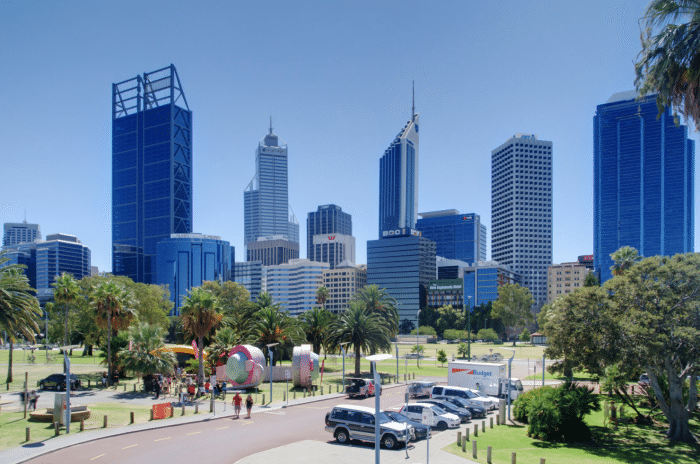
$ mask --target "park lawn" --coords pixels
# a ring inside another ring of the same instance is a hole
[[[599,381],[599,376],[585,372],[579,371],[574,371],[574,381]],[[545,374],[545,380],[558,380],[563,381],[567,379],[567,377],[565,377],[560,373],[552,374],[547,371]],[[541,371],[540,373],[526,377],[526,378],[522,380],[541,380],[542,376]]]
[[[596,439],[596,444],[579,444],[551,443],[533,439],[526,435],[527,427],[518,425],[497,426],[493,429],[488,428],[475,439],[472,433],[469,439],[477,441],[478,455],[476,462],[486,462],[486,447],[492,446],[492,464],[510,464],[512,452],[517,452],[517,462],[539,462],[539,458],[545,458],[547,462],[574,462],[578,464],[614,464],[618,463],[655,464],[663,463],[674,464],[697,463],[700,445],[694,445],[667,441],[664,437],[667,426],[665,422],[649,426],[639,426],[631,423],[628,428],[621,424],[618,430],[602,426],[604,418],[602,410],[587,416],[586,421]],[[442,449],[456,455],[473,461],[470,443],[465,453],[454,443]],[[691,427],[696,436],[700,433],[700,414],[695,413],[691,421]]]

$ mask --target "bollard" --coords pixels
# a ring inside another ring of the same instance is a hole
[[[496,425],[499,425],[500,427],[500,416],[498,415],[496,415]]]
[[[466,428],[465,431],[465,436],[466,440],[469,440],[469,437],[470,433],[469,428]]]
[[[472,450],[473,458],[476,459],[477,459],[477,441],[475,440],[473,441],[472,442]]]
[[[59,436],[60,432],[59,426],[59,422],[55,422],[54,425],[55,436]]]
[[[321,387],[321,395],[325,394],[324,393],[324,389],[322,385]]]
[[[185,414],[185,406],[186,405],[182,404],[182,413],[180,414],[184,416]]]
[[[486,459],[488,464],[492,464],[492,448],[493,447],[489,446],[487,448],[487,457]]]
[[[104,415],[103,422],[103,428],[107,428],[108,426],[108,416],[106,415]]]
[[[462,433],[463,432],[459,431],[457,433],[457,444],[459,445],[461,442]]]
[[[195,403],[195,414],[198,414],[198,409],[199,403]]]
[[[312,396],[315,397],[315,391],[317,390],[314,390],[316,389],[312,390]]]
[[[293,399],[296,399],[296,391],[294,391],[293,394]]]
[[[90,387],[90,383],[91,383],[90,379],[88,379],[88,390]]]
[[[462,449],[462,452],[466,452],[466,448],[467,438],[463,436],[461,445]]]
[[[80,430],[81,432],[84,431],[84,419],[81,418],[80,423]]]
[[[265,394],[263,394],[262,397],[262,404],[265,404]]]
[[[30,440],[30,427],[27,427],[26,430],[26,441],[29,442]]]
[[[126,393],[127,386],[125,383],[124,385],[123,388],[124,386],[123,391],[125,391]]]
[[[336,384],[336,392],[339,393],[339,386],[340,385]]]
[[[407,379],[406,375],[404,372],[404,383]]]
[[[474,424],[474,437],[478,437],[478,424]]]
[[[303,390],[303,398],[306,398],[306,390]]]
[[[490,428],[493,429],[493,417],[488,418],[490,419]]]
[[[516,452],[513,452],[511,458],[511,464],[516,464]]]
[[[413,378],[415,381],[415,371],[413,374]]]
[[[283,401],[286,401],[286,392],[283,392]]]
[[[150,411],[150,420],[152,421],[154,417],[154,413],[152,408]],[[133,419],[132,422],[133,424]]]
[[[485,432],[486,425],[485,427],[486,420],[485,422],[485,420],[481,422],[482,426],[482,432]]]
[[[134,384],[133,387],[133,391],[136,392],[136,384]]]

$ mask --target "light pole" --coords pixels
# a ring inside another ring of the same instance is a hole
[[[44,339],[45,345],[46,360],[48,363],[48,312],[44,307],[45,315],[45,335]]]
[[[386,354],[378,354],[374,355],[368,356],[366,358],[371,364],[374,375],[375,397],[375,464],[380,464],[380,422],[379,418],[380,408],[380,388],[381,390],[379,374],[376,367],[376,363],[383,360],[390,359],[392,355]]]
[[[416,332],[417,338],[416,342],[417,366],[419,368],[420,351],[419,346],[419,315],[421,311],[420,312],[420,308],[417,312],[417,325]]]
[[[508,374],[509,378],[507,387],[508,391],[507,401],[508,411],[508,418],[510,421],[511,413],[511,374],[512,362],[514,358],[515,353],[514,349],[503,348],[506,350],[512,351],[513,355],[509,358],[508,363]]]
[[[467,359],[471,361],[471,347],[470,349],[471,341],[471,314],[472,310],[471,303],[472,296],[468,294],[469,304],[467,315],[468,321],[467,325],[468,347]]]
[[[271,349],[273,347],[277,345],[279,345],[279,343],[272,343],[266,345],[268,349],[270,361],[269,369],[270,383],[270,405],[272,402],[272,391],[273,371],[273,353]]]
[[[345,394],[346,389],[345,382],[345,356],[346,354],[344,346],[350,343],[351,342],[342,342],[344,343],[340,343],[341,351],[342,349],[343,365],[343,391]]]

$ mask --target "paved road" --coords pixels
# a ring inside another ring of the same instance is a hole
[[[256,453],[303,440],[312,440],[330,443],[334,438],[324,430],[324,416],[335,405],[341,403],[360,404],[370,406],[374,404],[374,399],[352,400],[335,398],[281,409],[259,409],[251,419],[238,419],[224,418],[110,437],[78,445],[51,453],[29,461],[33,463],[140,463],[166,462],[174,464],[179,463],[204,462],[208,464],[223,463],[229,464]],[[405,389],[400,387],[386,388],[381,398],[381,408],[388,409],[399,407],[404,399]]]

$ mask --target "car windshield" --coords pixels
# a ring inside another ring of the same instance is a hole
[[[520,380],[519,380],[515,382],[515,389],[519,391],[523,391],[523,386]]]
[[[394,419],[393,419],[386,414],[386,413],[382,411],[381,410],[379,414],[380,424],[394,421]]]
[[[441,415],[447,414],[447,412],[441,408],[437,406],[434,405],[430,407],[436,414]]]
[[[409,420],[407,417],[400,413],[394,412],[386,412],[385,414],[391,419],[398,422],[402,422],[403,423],[408,421]]]
[[[473,392],[469,390],[467,390],[466,393],[469,398],[478,398],[478,395]]]

